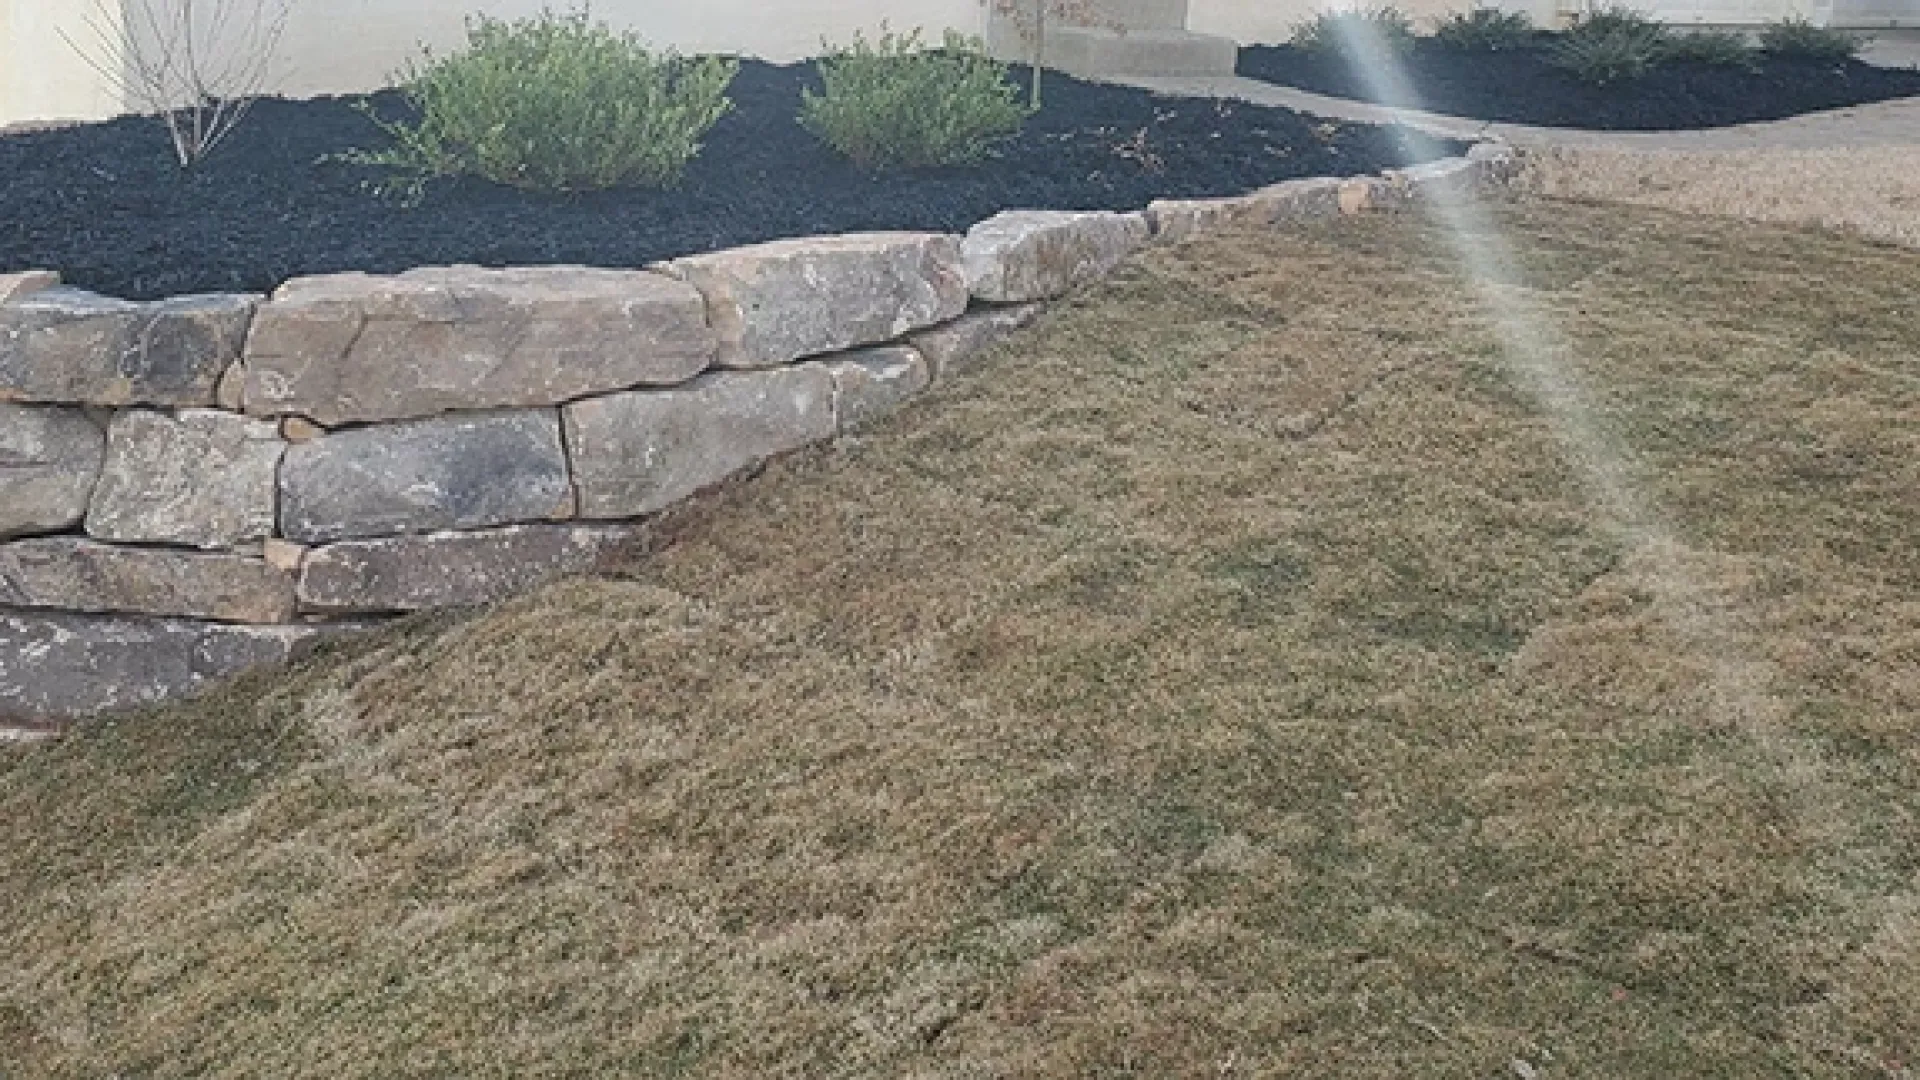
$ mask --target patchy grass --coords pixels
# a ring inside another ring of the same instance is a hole
[[[1541,1076],[1912,1076],[1920,1050],[1920,743],[1920,319],[1920,258],[1828,236],[1613,209],[1531,204],[1504,214],[1535,302],[1576,346],[1603,425],[1632,451],[1678,549],[1625,551],[1590,504],[1537,409],[1506,375],[1482,310],[1423,222],[1381,218],[1156,252],[965,377],[860,439],[782,462],[689,512],[629,566],[466,617],[417,621],[196,705],[113,723],[0,760],[0,1069],[7,1076],[1495,1076],[1528,1062]]]

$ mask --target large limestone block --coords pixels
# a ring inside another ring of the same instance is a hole
[[[1054,298],[1105,275],[1149,240],[1151,231],[1144,215],[1136,213],[1035,211],[1008,211],[982,222],[969,231],[963,246],[967,279],[973,296],[988,302],[1022,302]]]
[[[186,696],[206,689],[212,682],[258,666],[288,662],[320,639],[343,631],[329,627],[244,627],[136,617],[82,615],[48,612],[0,611],[0,724],[45,725],[91,717]]]
[[[457,532],[345,542],[315,549],[305,557],[299,583],[300,604],[308,611],[328,614],[402,612],[486,603],[512,596],[550,579],[590,571],[606,553],[637,535],[633,527],[541,524],[473,532]]]
[[[578,403],[565,408],[566,427],[583,517],[605,519],[635,517],[661,510],[765,458],[834,436],[833,381],[819,364],[766,372],[712,373],[683,389],[622,394]]]
[[[288,540],[310,544],[357,538],[483,527],[572,516],[573,494],[557,413],[551,408],[457,415],[350,429],[289,448],[281,473],[280,530]]]
[[[833,382],[836,420],[840,431],[852,430],[893,412],[926,389],[931,383],[930,369],[926,361],[917,350],[909,346],[887,346],[854,352],[822,362]]]
[[[89,498],[100,475],[105,449],[105,433],[79,410],[0,403],[0,538],[69,529],[84,520]]]
[[[706,298],[710,320],[720,339],[719,366],[738,369],[775,367],[795,360],[890,341],[911,331],[950,320],[966,310],[967,290],[957,237],[910,233],[872,233],[787,240],[677,260],[665,268],[694,285]]]
[[[285,447],[274,424],[214,410],[184,410],[175,415],[143,410],[118,413],[109,427],[106,460],[85,521],[88,534],[109,541],[163,543],[210,549],[228,548],[272,535],[275,516],[275,475]]]
[[[0,545],[0,606],[53,608],[102,613],[127,613],[247,623],[278,623],[291,621],[295,614],[293,578],[258,559],[228,554],[197,553],[174,549],[117,546],[61,536]]]
[[[238,295],[197,296],[142,303],[104,297],[74,288],[58,287],[37,290],[0,306],[0,400],[116,406],[143,405],[186,407],[215,405],[215,388],[224,372],[239,356],[258,298]]]
[[[452,267],[413,270],[394,277],[347,274],[301,279],[284,284],[261,309],[247,344],[245,406],[255,415],[300,414],[329,426],[504,407],[556,405],[579,397],[640,386],[681,384],[710,366],[717,348],[702,298],[692,286],[661,273],[561,267],[491,269]]]
[[[932,378],[937,382],[952,376],[994,345],[1034,322],[1044,310],[1044,304],[1030,304],[980,308],[946,325],[914,335],[909,340],[928,362]]]

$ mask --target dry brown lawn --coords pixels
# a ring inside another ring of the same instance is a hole
[[[1154,252],[986,362],[861,438],[780,462],[663,526],[653,552],[489,611],[419,620],[191,706],[125,720],[0,758],[0,1068],[5,1077],[1238,1077],[1908,1077],[1920,1056],[1920,255],[1829,236],[1624,210],[1530,203],[1502,213],[1530,302],[1553,319],[1671,546],[1637,551],[1594,504],[1541,410],[1509,373],[1476,293],[1420,219],[1382,217]]]

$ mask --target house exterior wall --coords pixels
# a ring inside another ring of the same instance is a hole
[[[689,52],[735,52],[784,62],[816,54],[822,39],[842,40],[887,21],[898,30],[922,26],[935,38],[946,27],[979,34],[987,26],[986,0],[705,0],[687,5],[656,0],[594,0],[594,16],[634,30],[655,43]],[[557,0],[296,0],[269,91],[296,96],[361,91],[383,85],[425,45],[444,51],[462,43],[464,13],[477,10],[505,19],[531,14]],[[96,39],[83,21],[98,0],[0,0],[0,124],[106,117],[129,109],[107,80],[84,60],[61,34],[92,47]],[[1683,23],[1752,24],[1796,13],[1841,26],[1920,26],[1920,0],[1633,0],[1661,17]],[[1284,42],[1294,25],[1322,6],[1352,6],[1362,0],[1189,0],[1189,29],[1249,43]],[[1531,12],[1543,25],[1580,8],[1586,0],[1492,0],[1501,6]],[[1397,0],[1403,10],[1425,22],[1477,0]],[[121,4],[166,3],[171,0],[107,0],[99,6],[110,13]]]
[[[107,7],[92,12],[89,0],[0,0],[0,127],[16,122],[101,117],[120,111],[119,97],[107,79],[86,62],[69,41],[93,51],[96,59],[106,59],[111,51],[102,49],[88,18],[96,18],[103,29],[113,31],[118,9]]]

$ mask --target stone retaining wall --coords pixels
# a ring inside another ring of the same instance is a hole
[[[291,280],[269,296],[217,295],[136,304],[61,286],[51,271],[0,275],[0,727],[19,733],[178,696],[252,666],[285,661],[316,640],[393,614],[495,600],[554,576],[583,571],[636,532],[636,522],[767,458],[827,439],[891,411],[1034,317],[1043,303],[1102,276],[1146,243],[1182,241],[1216,228],[1347,214],[1505,177],[1508,156],[1476,155],[1381,177],[1292,181],[1239,198],[1158,203],[1138,213],[1015,212],[994,217],[962,236],[881,233],[789,240],[673,261],[647,270],[424,268],[389,277],[349,274]]]

